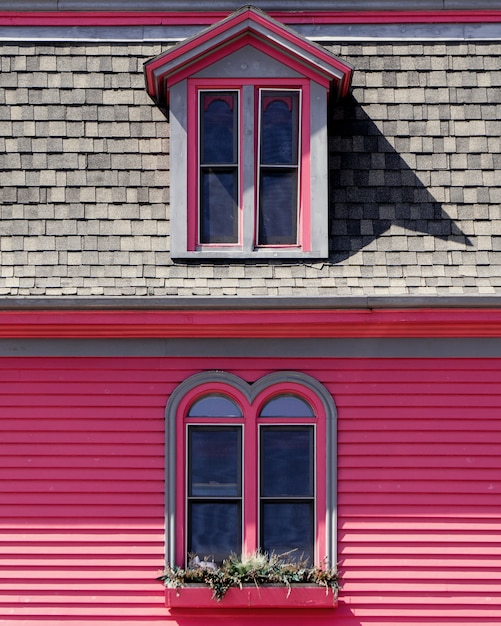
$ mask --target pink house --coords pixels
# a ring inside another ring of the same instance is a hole
[[[501,366],[499,120],[501,9],[488,2],[413,2],[404,10],[395,2],[309,3],[307,7],[263,0],[256,9],[222,1],[200,5],[155,0],[140,8],[130,2],[28,1],[0,10],[2,187],[0,247],[0,623],[10,626],[101,626],[305,624],[352,626],[474,626],[501,622],[500,531]],[[342,582],[338,597],[319,588],[231,589],[220,603],[207,590],[167,589],[156,579],[167,565],[185,566],[190,552],[222,561],[230,552],[251,553],[257,549],[280,552],[296,549],[314,564],[337,565]]]

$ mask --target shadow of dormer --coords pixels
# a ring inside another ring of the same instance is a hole
[[[329,262],[336,263],[343,261],[367,246],[395,225],[422,235],[429,235],[447,241],[469,246],[471,242],[447,214],[440,203],[436,201],[417,175],[397,152],[354,98],[350,97],[336,107],[335,118],[329,129]]]

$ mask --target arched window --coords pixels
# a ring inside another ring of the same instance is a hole
[[[257,549],[307,560],[311,563],[335,562],[335,406],[329,392],[315,379],[299,372],[284,372],[267,375],[251,385],[231,373],[207,372],[191,376],[174,391],[167,406],[167,487],[167,559],[172,564],[185,565],[190,554],[220,562],[231,553],[250,553]]]

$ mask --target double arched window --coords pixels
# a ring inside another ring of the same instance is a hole
[[[193,376],[179,386],[172,395],[167,408],[168,433],[168,560],[179,565],[185,564],[190,554],[220,562],[231,553],[250,553],[257,549],[270,553],[290,553],[293,558],[303,558],[313,564],[333,559],[335,541],[333,520],[335,485],[335,465],[332,458],[335,451],[335,408],[331,397],[325,388],[313,378],[297,372],[275,373],[264,377],[252,385],[231,374],[220,372],[208,372]]]

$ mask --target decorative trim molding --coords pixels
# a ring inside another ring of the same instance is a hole
[[[11,6],[4,3],[0,12],[0,41],[39,41],[64,42],[81,41],[104,42],[156,42],[169,43],[181,41],[226,17],[230,9],[204,11],[176,10],[171,5],[167,11],[149,10],[145,3],[143,11],[126,11],[137,7],[126,0],[114,12],[112,3],[103,3],[95,11],[83,10],[61,10],[65,5],[61,1],[57,7],[45,2],[23,2]],[[501,11],[498,3],[481,4],[474,10],[463,10],[464,6],[450,10],[436,10],[441,7],[426,4],[422,10],[362,10],[355,0],[353,6],[337,7],[338,11],[320,10],[310,7],[308,11],[269,11],[270,16],[293,29],[299,34],[315,42],[342,41],[484,41],[501,39]],[[391,7],[400,9],[401,3],[390,1]],[[484,10],[494,6],[497,10]]]
[[[267,310],[196,310],[150,310],[92,311],[88,310],[72,311],[0,311],[0,338],[8,339],[17,338],[193,338],[325,338],[361,337],[368,338],[423,337],[501,337],[501,309],[414,309],[304,310],[277,309]]]
[[[349,359],[389,359],[424,358],[428,359],[487,358],[499,359],[501,354],[501,338],[486,337],[482,338],[463,337],[455,338],[351,338],[282,338],[271,340],[264,338],[239,339],[203,338],[185,339],[181,338],[111,339],[106,338],[54,339],[23,338],[0,339],[0,357],[28,358],[35,357],[48,358],[52,357],[75,358],[83,357],[116,358],[209,358],[213,364],[215,359],[250,358],[285,359],[300,359],[304,366],[305,359],[332,358]]]
[[[0,10],[0,26],[124,26],[155,25],[171,26],[212,25],[228,16],[228,12],[220,10],[198,11],[75,11],[38,11]],[[308,24],[407,24],[497,23],[501,22],[501,10],[463,10],[445,11],[441,10],[421,11],[410,10],[374,11],[315,11],[309,8],[308,11],[291,12],[287,11],[269,11],[269,16],[287,25]]]
[[[274,309],[301,310],[391,309],[487,309],[501,309],[501,295],[417,296],[405,295],[401,296],[311,296],[219,297],[192,296],[188,297],[173,296],[155,297],[118,296],[114,297],[30,296],[14,296],[0,297],[0,311],[42,310],[46,311],[133,310],[143,310],[147,311],[164,310],[178,311],[189,310],[270,310]]]
[[[135,0],[2,0],[3,11],[30,12],[42,11],[47,12],[116,12],[133,11],[138,13],[157,12],[195,12],[193,2],[189,0],[142,0],[140,4]],[[437,12],[454,11],[486,11],[499,9],[499,0],[476,0],[473,10],[471,0],[410,0],[405,8],[409,11]],[[402,0],[336,0],[336,12],[402,11]],[[288,12],[305,12],[305,0],[259,0],[259,8],[269,13]],[[211,0],[200,4],[200,9],[215,12],[232,12],[242,7],[242,0]],[[308,12],[332,12],[333,0],[309,0],[308,5]]]
[[[263,51],[272,58],[276,58],[282,63],[287,63],[297,71],[296,62],[305,76],[312,78],[311,73],[322,85],[325,80],[327,88],[332,82],[334,92],[342,97],[347,94],[351,80],[353,68],[320,46],[312,44],[261,11],[251,7],[244,7],[211,27],[153,59],[146,62],[144,68],[148,93],[158,105],[165,108],[170,86],[201,70],[207,65],[241,48],[248,43],[255,46],[258,42],[264,45]]]

